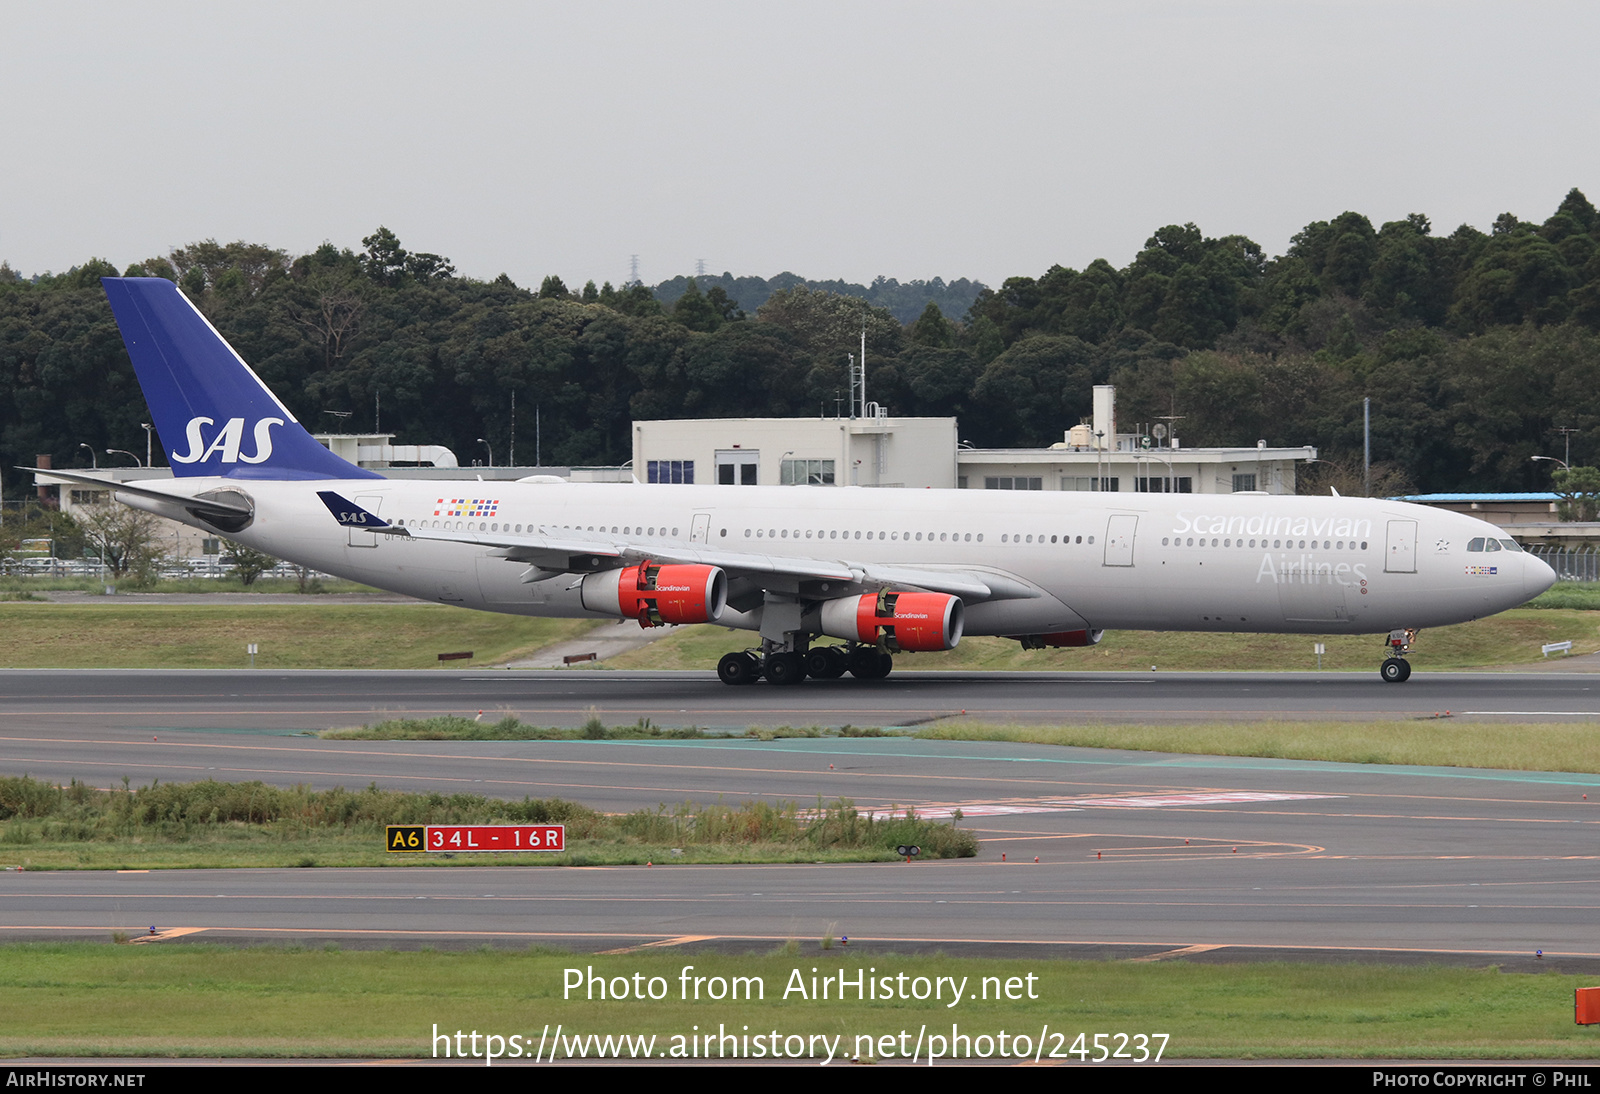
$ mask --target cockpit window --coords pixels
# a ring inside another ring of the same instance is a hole
[[[1495,539],[1491,538],[1486,540],[1485,549],[1488,552],[1497,552],[1502,549],[1499,542]]]
[[[1519,552],[1523,549],[1513,540],[1509,539],[1505,539],[1500,541],[1504,548],[1509,551]]]
[[[1482,552],[1484,548],[1485,539],[1481,537],[1470,540],[1467,546],[1468,552]]]

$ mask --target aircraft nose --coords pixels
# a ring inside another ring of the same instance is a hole
[[[1532,599],[1549,589],[1557,581],[1557,575],[1551,566],[1542,559],[1530,553],[1523,553],[1524,591],[1528,600]]]

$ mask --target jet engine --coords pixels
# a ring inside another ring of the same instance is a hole
[[[1037,649],[1049,647],[1084,647],[1098,644],[1103,635],[1103,630],[1090,629],[1042,634],[1010,636],[1016,638],[1024,649]]]
[[[720,617],[726,605],[728,583],[724,571],[717,567],[701,565],[666,565],[646,561],[635,566],[587,575],[582,581],[580,593],[584,608],[589,611],[638,619],[643,628],[663,625],[714,622]]]
[[[815,629],[826,635],[876,645],[880,643],[890,652],[920,652],[946,650],[956,647],[962,635],[964,610],[961,599],[947,594],[883,590],[878,593],[826,601],[820,605]]]

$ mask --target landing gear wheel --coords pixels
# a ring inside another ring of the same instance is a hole
[[[838,646],[821,646],[810,649],[805,656],[805,671],[808,676],[820,679],[835,679],[843,675],[849,667],[849,659]]]
[[[806,675],[803,655],[797,652],[770,654],[766,659],[765,674],[769,682],[775,685],[792,685],[801,683]]]
[[[1380,673],[1384,682],[1397,683],[1406,681],[1411,674],[1411,667],[1408,661],[1401,658],[1391,657],[1382,662]]]
[[[849,671],[859,679],[881,679],[888,676],[893,666],[893,657],[873,647],[862,646],[857,648],[850,656]]]
[[[746,652],[739,651],[726,654],[718,663],[718,677],[727,685],[741,685],[754,683],[761,675],[760,664],[754,656]]]

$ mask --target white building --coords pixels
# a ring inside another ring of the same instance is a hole
[[[861,418],[749,418],[640,421],[633,424],[633,474],[640,482],[740,485],[810,485],[925,488],[954,488],[957,483],[957,423],[955,418],[902,418],[880,416]]]
[[[853,485],[879,487],[1214,493],[1258,491],[1274,494],[1295,494],[1297,464],[1317,458],[1315,447],[1183,448],[1178,437],[1117,431],[1114,388],[1108,385],[1095,388],[1093,421],[1066,429],[1063,442],[1041,449],[975,449],[961,446],[954,418],[756,418],[664,420],[634,422],[633,473],[641,482],[746,485]]]

